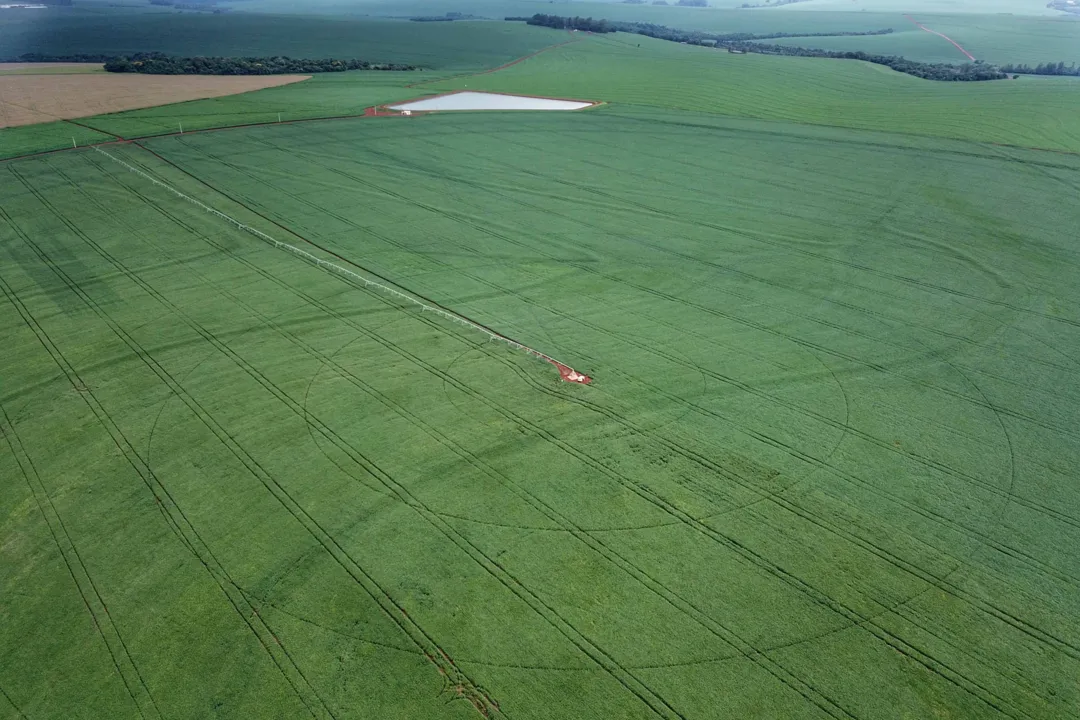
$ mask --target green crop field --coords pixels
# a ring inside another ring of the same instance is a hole
[[[933,82],[894,72],[881,66],[844,60],[730,54],[723,51],[677,44],[638,36],[620,35],[586,37],[496,73],[429,84],[426,89],[468,89],[602,100],[616,103],[888,131],[1075,151],[1080,151],[1080,82],[1075,78],[1027,77],[1017,80],[976,83]]]
[[[50,151],[105,142],[115,139],[108,134],[66,121],[59,121],[50,123],[4,128],[0,129],[0,158],[16,157]]]
[[[1018,18],[1003,16],[942,16],[926,14],[913,16],[928,27],[955,40],[978,59],[993,63],[1024,63],[1032,65],[1048,62],[1080,63],[1080,21],[1054,18]],[[891,20],[881,25],[896,30],[893,34],[880,36],[796,38],[768,41],[783,44],[839,50],[860,50],[890,55],[898,55],[926,62],[962,63],[967,61],[964,55],[945,39],[919,29],[906,19]]]
[[[431,58],[427,72],[323,74],[301,83],[234,96],[0,131],[0,354],[0,720],[524,719],[533,720],[1062,720],[1080,708],[1080,284],[1080,78],[938,83],[851,61],[742,55],[631,36],[587,36],[505,23],[413,23],[358,18],[389,3],[357,3],[351,15],[293,18],[245,12],[273,9],[276,0],[249,0],[224,17],[111,7],[104,1],[44,11],[34,31],[0,17],[0,33],[64,50],[47,28],[98,22],[73,53],[128,46],[135,30],[176,24],[173,51],[297,48],[350,57],[349,32],[398,58]],[[596,99],[603,105],[579,112],[478,112],[355,118],[373,105],[461,89]],[[780,11],[742,14],[836,23],[840,14]],[[591,384],[568,383],[537,352],[590,376]],[[528,6],[525,0],[472,0],[472,7]],[[482,72],[547,47],[518,65]],[[922,43],[908,32],[881,41]]]

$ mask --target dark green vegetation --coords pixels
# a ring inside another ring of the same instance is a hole
[[[391,71],[407,71],[418,70],[416,66],[401,64],[377,63],[352,59],[299,59],[284,57],[250,57],[246,58],[224,57],[205,57],[183,58],[157,53],[140,53],[131,56],[115,58],[105,62],[104,69],[109,72],[172,75],[182,74],[209,75],[261,75],[305,73],[342,72],[356,70]]]
[[[876,55],[858,51],[835,51],[791,45],[766,44],[757,41],[790,37],[790,33],[777,33],[762,35],[742,33],[724,35],[700,31],[686,31],[651,24],[616,22],[600,19],[537,14],[528,20],[527,24],[559,29],[579,30],[599,34],[621,32],[686,44],[727,49],[732,52],[835,59],[856,60],[882,65],[903,73],[930,80],[953,81],[978,81],[1007,79],[1008,75],[1000,68],[979,63],[957,65],[945,63],[924,63],[897,56]],[[891,34],[891,29],[864,32],[850,31],[836,33],[843,37]],[[1040,74],[1073,74],[1061,72]],[[818,32],[817,36],[828,35]]]
[[[1063,62],[1056,63],[1042,63],[1034,67],[1023,64],[1002,66],[1004,71],[1012,73],[1059,76],[1080,76],[1080,68],[1073,64],[1067,65]]]
[[[27,717],[65,717],[84,707],[109,717],[384,717],[477,717],[474,703],[498,718],[1063,717],[1080,701],[1080,582],[1076,371],[1078,351],[1076,205],[1060,201],[1080,185],[1080,164],[1072,156],[654,110],[587,113],[374,119],[240,130],[149,141],[148,148],[212,188],[137,147],[107,150],[243,222],[318,253],[295,234],[593,374],[593,386],[560,385],[552,368],[271,247],[90,150],[2,165],[3,416],[3,637],[0,688]]]
[[[977,63],[952,64],[948,63],[926,63],[912,60],[899,56],[877,55],[859,51],[834,51],[787,45],[780,45],[750,42],[737,45],[729,45],[732,49],[747,52],[786,56],[824,58],[862,61],[884,66],[896,71],[927,80],[944,81],[983,81],[1008,79],[1008,74],[1004,69],[996,66]]]
[[[751,33],[747,32],[729,33],[719,33],[700,30],[682,30],[652,23],[635,22],[553,15],[539,13],[527,18],[505,18],[509,21],[524,21],[528,24],[556,29],[578,30],[593,33],[605,33],[622,32],[695,45],[726,43],[744,41],[798,37],[840,37],[886,35],[894,32],[892,28],[858,31],[794,32]]]
[[[344,72],[254,93],[0,132],[0,156],[113,139],[189,133],[0,162],[0,682],[0,718],[459,718],[740,720],[953,718],[1059,720],[1080,707],[1080,432],[1080,244],[1080,101],[1073,78],[1029,77],[1002,83],[932,83],[868,63],[730,53],[618,33],[573,37],[516,25],[515,41],[572,41],[500,71],[476,75],[456,63],[500,52],[508,24],[491,22],[492,44],[398,50],[447,54],[433,73]],[[464,87],[606,101],[602,107],[577,113],[476,113],[295,122]],[[592,375],[590,387],[562,383],[552,367],[365,283],[375,277],[474,319]],[[320,267],[158,186],[121,161],[258,231],[355,273]],[[398,23],[450,33],[474,23]]]

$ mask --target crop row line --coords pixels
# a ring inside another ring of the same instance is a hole
[[[574,382],[589,382],[587,376],[577,372],[568,365],[542,352],[483,326],[444,308],[427,304],[410,294],[363,276],[295,246],[277,239],[187,195],[103,150],[96,146],[95,150],[134,173],[234,225],[240,230],[248,232],[280,249],[290,252],[324,269],[361,281],[365,287],[375,288],[420,307],[422,311],[430,312],[487,335],[490,341],[503,342],[515,349],[545,361],[555,366],[564,378]]]

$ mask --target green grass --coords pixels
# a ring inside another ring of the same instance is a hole
[[[108,151],[242,222],[319,254],[298,235],[388,278],[592,374],[593,386],[561,385],[551,366],[271,246],[90,150],[0,165],[2,388],[0,575],[5,633],[0,638],[0,688],[26,717],[110,716],[193,717],[478,718],[462,694],[499,703],[495,716],[542,718],[784,718],[1065,717],[1078,702],[1077,486],[1078,249],[1075,238],[1080,161],[1072,157],[955,142],[656,110],[564,114],[493,114],[316,123],[149,140],[147,146],[175,167],[132,145]]]
[[[1025,78],[1014,81],[951,83],[923,80],[878,66],[856,61],[729,54],[725,52],[620,34],[615,36],[582,38],[581,42],[558,48],[496,73],[430,84],[427,88],[484,90],[600,100],[615,103],[897,132],[1066,150],[1080,152],[1080,85],[1075,78]]]
[[[897,55],[924,62],[958,64],[970,62],[968,58],[946,40],[912,26],[912,29],[903,29],[890,35],[853,37],[811,37],[789,38],[764,41],[768,43],[840,51],[861,51],[886,55]]]
[[[993,63],[1027,63],[1033,65],[1043,62],[1080,62],[1080,21],[1050,18],[1024,18],[1001,16],[951,16],[917,15],[916,19],[931,29],[949,36],[960,44],[978,59]],[[904,18],[897,24],[890,23],[882,27],[892,27],[897,31],[890,35],[866,37],[795,38],[768,42],[837,50],[857,50],[903,56],[921,61],[957,63],[967,62],[966,57],[944,39],[919,29]]]
[[[929,15],[924,24],[955,39],[977,57],[996,63],[1027,63],[1052,62],[1080,63],[1080,20],[1072,18],[1016,18],[1004,16],[969,18],[948,17],[936,18]]]
[[[107,134],[65,121],[46,123],[0,129],[0,159],[27,155],[39,152],[71,148],[73,139],[80,146],[109,141],[114,138]]]

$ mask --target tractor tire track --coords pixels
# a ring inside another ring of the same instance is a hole
[[[510,491],[555,522],[565,526],[570,533],[666,601],[698,622],[705,629],[734,647],[738,652],[757,664],[807,700],[834,717],[854,717],[838,705],[770,659],[735,633],[714,620],[686,599],[671,591],[627,559],[596,538],[573,526],[572,521],[554,508],[502,473],[488,465],[405,409],[392,402],[353,373],[308,345],[300,338],[279,327],[225,288],[215,285],[218,291],[275,329],[301,349],[335,369],[340,376],[413,423],[423,428],[434,438],[468,462],[506,486]],[[247,260],[219,246],[225,252],[279,285],[282,289],[300,296],[309,303],[349,325],[430,372],[438,374],[464,392],[491,406],[514,421],[529,425],[536,432],[550,441],[554,438],[532,423],[487,400],[469,387],[391,343],[369,329],[354,323],[321,302],[253,265]],[[372,295],[386,302],[380,295]],[[565,450],[565,444],[556,443]]]
[[[1013,555],[1015,558],[1018,552],[1013,549],[996,542],[993,538],[990,538],[983,533],[979,533],[979,536],[998,550],[998,551]],[[1049,571],[1060,576],[1062,575],[1055,571],[1055,569],[1036,559],[1030,556],[1027,556],[1021,553],[1021,558],[1020,559],[1036,566],[1041,571]],[[937,515],[936,521],[940,522],[944,521],[948,525],[960,527],[964,527],[958,524],[954,521]],[[920,514],[927,514],[921,509],[906,503],[909,507],[909,508]],[[895,452],[895,449],[890,444],[886,444],[884,447],[889,450]],[[881,492],[871,486],[870,489],[878,494]],[[1000,492],[1000,489],[997,489],[996,486],[990,485],[989,487],[995,488],[995,492]],[[1070,581],[1073,578],[1066,576]],[[905,505],[905,500],[900,502]]]
[[[843,433],[840,442],[849,435],[854,435],[892,453],[900,454],[932,469],[968,482],[973,482],[994,493],[1001,494],[1001,488],[978,477],[958,470],[942,462],[896,447],[891,443],[851,427],[850,423],[838,421],[796,403],[782,400],[771,394],[728,377],[705,369],[695,363],[693,367],[724,383],[781,405],[793,411],[807,415],[813,419],[835,427]],[[765,326],[746,322],[736,316],[682,300],[647,287],[627,282],[620,278],[602,273],[586,266],[574,265],[583,271],[599,275],[610,281],[628,285],[638,290],[663,297],[668,300],[690,304],[697,308],[728,319],[748,324],[757,329],[778,335],[783,338],[808,347],[809,351],[837,355],[832,351],[819,345],[807,343],[787,334],[778,332]],[[1023,498],[1013,497],[1028,508],[1050,516],[1064,523],[1080,527],[1080,521],[1045,505]],[[574,323],[585,326],[596,332],[610,335],[616,339],[623,340],[624,336],[611,333],[604,328],[586,322],[574,316],[554,310],[545,306],[539,306]],[[534,304],[531,300],[521,294],[454,268],[459,273],[502,293],[512,294],[527,303]],[[980,399],[952,391],[948,392],[986,407],[997,416],[1001,409],[980,392]],[[654,353],[672,362],[685,365],[686,363],[653,347],[635,343],[630,343],[648,352]],[[409,248],[377,233],[364,229],[369,233],[404,250]],[[940,350],[926,350],[923,359],[940,359]],[[842,358],[868,365],[865,361],[842,354]],[[912,381],[907,375],[891,372],[901,378]],[[238,171],[254,179],[256,177],[232,166]],[[923,382],[932,389],[943,389],[935,385]],[[826,369],[839,381],[832,369],[825,365]],[[348,223],[347,218],[329,213]],[[362,182],[357,178],[344,174],[354,181]],[[494,236],[502,238],[498,233],[488,232]],[[319,207],[311,203],[306,203],[313,207]],[[371,184],[377,190],[381,187]],[[839,447],[838,442],[833,451]],[[514,241],[505,238],[509,243]],[[841,326],[834,326],[844,330]]]
[[[879,439],[874,440],[883,447],[891,452],[901,452],[901,454],[907,454],[902,451],[898,451],[892,444],[883,442]],[[1054,514],[1054,510],[1035,504],[1037,505],[1033,508],[1041,512]],[[986,484],[983,486],[991,490],[992,492],[999,493],[1002,491],[997,486],[990,484]],[[953,469],[943,465],[934,469],[947,474],[953,470]],[[1058,514],[1054,516],[1066,522],[1073,522],[1076,520]],[[1041,570],[1046,570],[1047,566],[1039,561],[1034,561],[1039,565]],[[926,459],[916,456],[912,458],[919,462],[924,462]],[[605,330],[594,326],[589,326],[593,329],[601,332],[605,332]],[[581,322],[581,321],[566,315],[566,317],[575,322]],[[638,286],[641,290],[650,291],[651,289]],[[505,292],[512,292],[500,287],[500,291]],[[1025,504],[1032,505],[1031,501],[1023,501]],[[996,406],[991,408],[992,411],[996,410]],[[972,476],[968,476],[966,479],[970,480]],[[1035,560],[1029,556],[1028,560]],[[933,353],[927,357],[934,356]],[[952,521],[945,520],[947,522],[952,523]],[[651,351],[652,351],[652,348],[646,348]],[[587,270],[589,268],[582,268]],[[790,337],[785,335],[784,335],[784,337]],[[722,380],[724,378],[717,378]]]
[[[979,694],[987,691],[939,661],[913,647],[904,647],[905,643],[883,628],[878,627],[865,618],[861,618],[857,612],[841,604],[779,568],[772,565],[764,558],[749,551],[750,557],[756,557],[757,561],[764,564],[760,566],[773,572],[790,584],[824,604],[840,611],[846,610],[850,619],[860,619],[873,629],[879,631],[873,633],[899,651],[961,688],[977,697],[984,702],[1000,710],[998,703],[1000,699],[995,698],[991,692],[988,696]],[[704,530],[707,534],[714,531],[706,526]],[[735,548],[746,549],[735,541]],[[606,471],[606,467],[600,466],[595,469]],[[724,540],[732,541],[731,537]],[[972,686],[978,689],[972,691]]]
[[[401,500],[546,621],[583,653],[599,665],[658,716],[668,718],[684,718],[665,699],[619,665],[618,661],[588,639],[506,570],[435,514],[409,491],[315,416],[309,414],[309,418],[326,438],[381,482]],[[193,398],[187,394],[163,368],[102,310],[103,317],[132,348],[218,437],[316,539],[325,544],[328,552],[354,576],[359,567],[337,543],[239,443]],[[166,307],[226,356],[304,421],[304,410],[298,403],[178,307],[146,283],[117,259],[69,224],[72,230],[149,295]],[[467,681],[473,695],[467,698],[482,713],[499,713],[498,704],[460,670],[446,652],[436,646],[435,652],[446,662],[438,661],[435,655],[424,651],[446,676]],[[419,628],[399,606],[400,615],[414,627]],[[59,219],[64,216],[53,210]]]
[[[697,220],[691,223],[695,225],[732,234],[756,242],[776,246],[782,249],[814,257],[827,263],[836,263],[874,274],[891,278],[987,304],[1002,306],[1023,313],[1035,314],[1045,319],[1056,320],[1079,326],[1080,322],[1074,322],[1066,318],[1050,315],[1004,302],[957,291],[903,276],[874,269],[866,266],[819,253],[787,246],[782,243],[738,229]],[[638,203],[630,205],[623,199],[601,191],[594,187],[545,175],[530,169],[507,164],[500,158],[501,162],[508,167],[536,177],[547,183],[564,185],[571,188],[579,194],[596,195],[634,211],[645,211],[666,217],[676,222],[687,222],[684,218],[665,210]],[[625,174],[623,169],[592,162],[593,164]],[[514,143],[541,153],[540,149],[519,141]],[[652,245],[654,249],[665,252],[663,247]],[[1050,365],[1058,369],[1069,370],[1061,366]],[[921,329],[930,329],[925,326],[915,325]],[[815,298],[824,301],[833,302],[824,298]],[[749,276],[755,280],[761,280],[755,276]],[[721,269],[729,269],[720,264]],[[797,292],[795,288],[785,288]],[[872,291],[869,287],[861,289]]]
[[[0,404],[0,418],[4,423],[0,428],[36,504],[48,528],[53,541],[100,638],[106,649],[114,668],[141,718],[163,716],[120,631],[110,613],[103,597],[54,503],[5,408]],[[15,294],[4,278],[0,277],[0,289],[21,314],[23,309],[15,305]],[[28,329],[35,329],[27,322]]]
[[[689,260],[758,283],[806,296],[814,301],[827,303],[878,319],[931,333],[977,347],[981,346],[982,341],[877,312],[865,307],[825,297],[810,294],[799,288],[770,280],[727,265],[713,262],[645,241],[629,235],[626,240],[644,247],[685,260]],[[764,303],[758,298],[725,288],[716,288],[727,294],[778,309],[784,313],[809,320],[815,323],[862,336],[874,341],[910,350],[908,346],[886,339],[874,336],[794,310],[787,306]],[[526,202],[519,198],[500,192],[496,187],[457,176],[455,181],[495,195],[509,201],[569,220],[577,224],[602,230],[600,226],[581,218],[564,214]],[[397,165],[405,166],[425,176],[434,178],[434,174],[422,167],[371,148],[364,148],[367,153],[388,158]],[[498,161],[516,171],[531,175],[551,184],[567,184],[560,178],[551,177],[520,166],[508,165],[501,156]],[[1074,369],[1022,354],[1017,354],[1024,361],[1049,367],[1075,375]],[[893,302],[901,299],[878,289],[855,285],[859,290],[888,298]],[[624,174],[626,170],[605,165],[593,159],[590,164]],[[640,210],[613,196],[605,195],[607,199],[617,201],[629,210]],[[516,145],[538,151],[539,149],[517,140]],[[280,150],[279,146],[257,139],[253,140]],[[323,157],[320,153],[305,151],[300,153]],[[580,193],[582,186],[572,183],[573,188]],[[437,147],[441,147],[429,139],[421,139]],[[687,190],[688,188],[668,182],[667,184]],[[694,332],[690,329],[680,328],[680,332]],[[995,322],[1001,323],[1000,319],[989,315]],[[668,158],[655,158],[662,161]]]
[[[386,615],[405,632],[444,676],[469,689],[466,698],[483,714],[488,715],[497,709],[497,704],[455,666],[448,656],[346,552],[292,497],[198,402],[179,385],[163,366],[84,292],[80,297],[96,312],[131,349],[215,435],[244,466],[327,551],[379,605]],[[236,362],[240,359],[219,339],[188,316],[80,230],[27,183],[28,189],[38,197],[41,203],[104,259],[175,315],[181,318],[202,337]],[[284,395],[279,388],[241,361],[240,367],[268,390]],[[330,717],[335,716],[294,661],[293,666]],[[291,656],[275,635],[274,640],[291,661]],[[257,616],[257,607],[251,610]]]
[[[134,447],[96,399],[92,392],[80,393],[97,413],[97,406],[101,406],[101,414],[109,420],[107,426],[116,443],[153,494],[161,512],[183,543],[211,574],[227,598],[266,651],[306,708],[316,718],[329,717],[334,720],[335,716],[324,704],[285,648],[260,618],[261,632],[248,616],[247,612],[258,618],[257,609],[249,606],[246,613],[226,586],[238,587],[187,518],[167,489],[145,463]],[[133,353],[153,369],[144,350],[134,342],[112,318],[9,217],[0,210],[0,215],[53,273],[127,345]],[[54,209],[43,196],[10,165],[10,170],[38,200],[80,238],[92,245],[92,241]],[[61,356],[57,363],[69,376],[77,379],[84,386],[73,367]],[[266,635],[278,646],[300,681],[287,672],[284,661],[272,650],[273,645]],[[307,693],[302,690],[301,685],[307,685]],[[30,321],[37,322],[28,314]]]
[[[1030,556],[1025,557],[1027,558],[1022,558],[1030,562],[1034,562],[1038,567],[1041,571],[1045,571],[1050,570],[1052,573],[1054,569],[1035,559]],[[1007,546],[998,546],[999,551],[1007,552],[1007,553],[1013,550],[1012,548],[1007,548]],[[885,447],[891,451],[896,451],[891,445],[885,445]],[[990,485],[998,492],[1001,490],[994,486]],[[992,412],[998,409],[995,407],[991,407]],[[935,353],[931,353],[928,357],[935,356]],[[985,400],[985,396],[983,396],[984,400],[989,404],[989,400]],[[984,534],[983,537],[985,537],[989,540],[990,538]],[[958,368],[954,368],[959,372],[960,372]],[[970,378],[968,378],[968,379],[970,383]],[[945,472],[949,472],[946,469]],[[1011,493],[1011,491],[1006,491]]]
[[[28,716],[23,711],[14,701],[3,687],[0,685],[0,694],[7,702],[10,706],[18,715],[23,720],[29,720]]]

